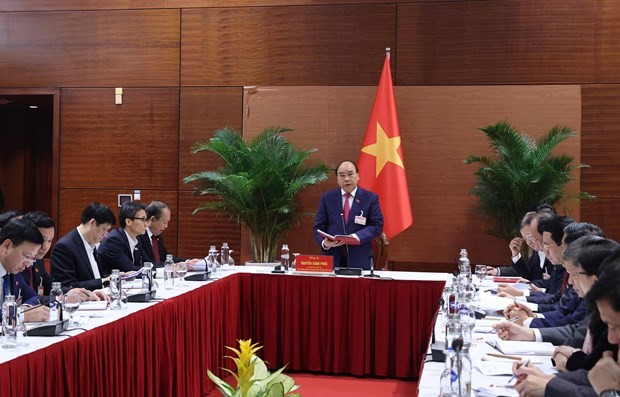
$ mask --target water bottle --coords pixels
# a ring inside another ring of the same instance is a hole
[[[446,355],[446,367],[440,378],[440,397],[471,397],[471,374],[472,370],[470,357],[468,352],[462,351],[456,351],[450,346]]]
[[[468,257],[467,249],[461,249],[458,261],[459,275],[462,279],[467,279],[471,283],[472,276],[471,272],[470,261]]]
[[[462,328],[463,326],[461,322],[459,312],[458,314],[458,310],[456,313],[451,313],[445,326],[445,351],[450,347],[453,340],[462,337]]]
[[[452,386],[458,375],[455,369],[453,368],[455,359],[455,353],[452,347],[449,347],[446,354],[445,368],[440,377],[440,397],[454,397],[458,396],[458,390],[453,390]]]
[[[142,291],[146,291],[151,292],[153,289],[153,264],[150,262],[144,262],[142,270]]]
[[[110,308],[112,310],[121,310],[122,290],[122,282],[119,269],[113,269],[110,278],[110,286],[109,284],[110,291],[110,295],[111,299]]]
[[[0,345],[3,348],[15,348],[17,345],[17,306],[14,295],[7,295],[2,306],[2,328],[3,334]]]
[[[221,260],[222,266],[229,266],[230,264],[230,255],[228,243],[224,242],[221,247]]]
[[[173,255],[168,254],[165,261],[164,266],[164,288],[169,290],[174,288],[174,268],[175,268],[174,264]]]
[[[217,260],[218,253],[215,245],[211,245],[210,248],[209,252],[212,256],[212,260],[213,272],[216,272],[219,267],[221,267],[221,265]]]
[[[50,291],[50,295],[49,304],[50,312],[49,321],[63,321],[63,313],[62,313],[64,301],[64,296],[62,288],[60,282],[52,282],[52,286]]]
[[[280,268],[282,270],[287,271],[289,270],[290,258],[290,252],[289,248],[287,244],[283,244],[282,247],[281,251]]]

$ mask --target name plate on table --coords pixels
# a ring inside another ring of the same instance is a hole
[[[329,255],[298,255],[295,260],[297,272],[310,272],[331,273],[333,270],[333,257]]]

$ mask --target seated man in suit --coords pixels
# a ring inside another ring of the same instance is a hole
[[[110,229],[116,222],[113,212],[106,206],[97,202],[92,202],[82,212],[79,226],[58,240],[51,253],[51,274],[54,280],[61,282],[63,287],[74,288],[84,288],[90,291],[96,291],[102,288],[110,280],[106,277],[102,277],[100,265],[96,251],[96,247],[108,233]]]
[[[612,358],[612,353],[608,351],[598,361],[590,371],[583,369],[551,375],[545,374],[534,366],[515,366],[514,372],[518,380],[515,389],[522,395],[532,396],[567,397],[573,396],[586,397],[608,397],[620,395],[620,367],[617,361]],[[604,262],[602,272],[587,294],[587,299],[597,308],[601,319],[607,326],[608,331],[607,336],[609,344],[620,345],[620,257],[617,251]]]
[[[51,276],[46,270],[45,265],[44,258],[51,246],[55,233],[55,225],[53,219],[47,214],[41,211],[33,211],[25,214],[23,218],[30,221],[37,226],[43,237],[44,241],[36,256],[37,260],[21,273],[24,279],[33,290],[37,290],[41,287],[39,295],[43,294],[42,302],[47,302],[50,293],[53,280]],[[77,288],[63,287],[63,293],[66,295],[76,295],[82,301],[105,299],[105,295],[102,290],[98,290],[93,293],[84,288]]]
[[[100,244],[97,251],[100,257],[102,274],[106,276],[110,275],[113,269],[117,269],[123,272],[129,272],[139,270],[143,267],[143,263],[140,252],[139,243],[136,236],[143,235],[146,231],[148,219],[147,218],[144,205],[138,202],[132,201],[122,204],[119,214],[119,221],[120,227],[110,232],[106,238]]]
[[[36,226],[29,221],[21,219],[12,219],[4,225],[0,231],[0,281],[0,305],[3,301],[6,294],[12,293],[13,288],[13,284],[9,275],[17,275],[21,272],[35,260],[36,254],[43,242],[43,238]]]
[[[337,168],[336,172],[339,188],[324,193],[321,198],[313,229],[316,241],[320,245],[322,253],[334,256],[334,267],[352,267],[370,270],[370,262],[369,255],[372,249],[372,240],[376,237],[381,235],[384,222],[377,195],[371,192],[358,187],[359,175],[356,163],[349,161],[342,161]],[[332,241],[321,236],[316,230],[320,230],[332,235],[351,235],[359,241],[361,245],[346,245],[342,242]]]
[[[531,223],[536,218],[536,212],[527,212],[523,218],[520,225],[520,231],[521,237],[515,237],[509,244],[510,252],[511,250],[513,266],[503,266],[495,268],[487,267],[487,274],[495,276],[517,276],[532,281],[542,279],[545,272],[547,264],[551,265],[546,258],[542,247],[534,237],[531,232]],[[534,252],[527,260],[522,257],[521,250],[524,241]]]
[[[171,217],[171,212],[169,206],[165,203],[161,201],[152,201],[145,209],[148,220],[148,226],[145,234],[136,236],[140,243],[141,253],[143,262],[149,262],[153,263],[154,267],[162,267],[168,253],[168,251],[165,246],[162,234],[167,228]],[[190,270],[192,265],[200,261],[200,259],[195,259],[187,260],[183,258],[174,258],[174,263],[179,262],[186,261]]]

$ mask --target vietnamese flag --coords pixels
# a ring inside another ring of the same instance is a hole
[[[363,188],[374,192],[379,196],[381,208],[384,218],[384,226],[383,231],[389,240],[412,225],[412,215],[402,151],[400,134],[396,111],[390,65],[390,57],[387,53],[373,107],[358,162],[360,177],[359,185]]]

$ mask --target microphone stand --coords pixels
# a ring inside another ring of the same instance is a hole
[[[345,268],[340,267],[333,269],[336,275],[359,276],[363,275],[362,274],[362,268],[350,268],[349,263],[350,257],[348,244],[345,243],[345,247],[347,254],[347,264]],[[343,229],[344,235],[347,235],[345,222],[344,217],[344,213],[342,212],[340,213]]]
[[[365,275],[364,277],[375,278],[380,278],[380,276],[375,274],[374,273],[374,251],[372,245],[369,253],[370,265],[370,274]]]

